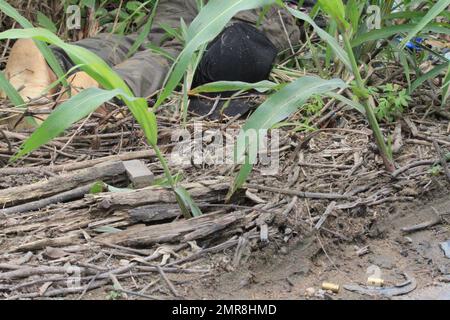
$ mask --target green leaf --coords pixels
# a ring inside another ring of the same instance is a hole
[[[121,89],[123,94],[117,96],[124,101],[142,128],[150,145],[155,146],[157,143],[157,124],[155,114],[148,109],[147,103],[144,98],[134,99],[130,99],[133,95],[131,90],[116,72],[112,70],[108,64],[92,52],[82,47],[65,43],[54,34],[45,29],[39,28],[33,28],[29,29],[16,29],[5,31],[0,34],[0,39],[17,38],[33,38],[44,41],[59,47],[64,50],[75,64],[82,65],[81,70],[87,73],[101,85],[104,89]]]
[[[142,31],[139,33],[137,38],[135,42],[134,42],[127,55],[127,58],[131,57],[139,48],[145,41],[147,39],[152,27],[154,18],[159,1],[160,0],[156,0],[156,1],[153,7],[151,14],[146,23]]]
[[[361,16],[361,11],[363,7],[361,1],[355,0],[350,0],[347,2],[346,9],[346,15],[351,24],[353,30],[356,31],[358,30],[360,18]]]
[[[195,217],[203,215],[202,214],[201,210],[199,208],[191,197],[187,190],[184,188],[179,186],[174,189],[174,190],[176,194],[182,201],[184,205],[184,210],[188,209],[189,208],[190,212],[187,212],[188,216],[191,213],[194,218]],[[186,212],[185,211],[185,216],[186,216]]]
[[[163,49],[155,45],[150,43],[151,44],[146,44],[145,47],[149,49],[153,52],[163,57],[172,62],[175,62],[176,60],[170,53]]]
[[[313,95],[318,95],[330,92],[338,88],[345,88],[346,84],[340,79],[325,80],[317,77],[310,76],[306,76],[298,79],[271,96],[252,114],[243,127],[237,139],[235,149],[235,161],[239,162],[242,158],[245,162],[235,180],[232,188],[228,195],[229,196],[242,186],[251,170],[251,166],[255,163],[257,156],[257,151],[263,138],[265,137],[268,129],[288,117],[293,113]],[[249,137],[254,137],[257,139],[248,142]]]
[[[329,45],[336,55],[339,60],[346,66],[348,70],[352,70],[352,69],[349,57],[345,50],[341,47],[335,38],[322,29],[307,15],[297,10],[287,7],[287,10],[295,17],[301,20],[308,22],[314,29],[319,37],[323,40]]]
[[[365,115],[365,110],[363,105],[358,102],[351,100],[345,97],[344,96],[333,92],[328,92],[330,93],[326,93],[326,95],[331,97],[344,103],[351,107],[362,114]]]
[[[154,107],[156,109],[167,99],[180,82],[188,68],[193,56],[200,46],[214,39],[224,28],[227,24],[239,11],[248,10],[272,4],[277,0],[230,0],[226,1],[218,0],[210,0],[203,8],[191,24],[187,32],[187,42],[184,49],[178,57],[175,64],[172,66],[168,80]]]
[[[140,9],[142,4],[141,2],[137,1],[127,1],[126,4],[126,9],[131,13]]]
[[[373,41],[383,39],[387,39],[397,34],[409,32],[409,31],[417,26],[417,24],[404,24],[402,25],[396,25],[387,27],[377,30],[376,29],[360,35],[356,38],[352,40],[352,47],[355,47],[369,41]],[[421,33],[431,32],[450,35],[450,29],[440,26],[436,24],[432,24],[425,27],[421,30]]]
[[[17,91],[10,83],[6,78],[3,73],[3,72],[0,71],[0,90],[2,90],[10,100],[13,105],[20,108],[25,108],[26,106],[25,102]],[[37,124],[36,120],[32,117],[27,116],[26,118],[25,118],[28,123],[33,126],[37,126]]]
[[[253,165],[250,159],[250,156],[247,154],[245,157],[244,163],[242,165],[237,175],[234,180],[233,184],[229,190],[226,197],[226,200],[229,201],[235,192],[242,187],[245,182],[252,171],[253,167]]]
[[[20,157],[29,153],[55,138],[74,123],[82,119],[97,109],[102,104],[116,96],[120,95],[124,95],[123,90],[119,89],[111,90],[112,91],[95,88],[90,88],[81,92],[69,100],[64,102],[54,111],[50,115],[33,133],[24,143],[21,147],[20,150],[13,158],[13,161]]]
[[[198,87],[191,90],[189,94],[210,93],[231,91],[239,91],[241,90],[246,91],[254,89],[260,92],[264,92],[278,88],[281,85],[266,80],[260,82],[254,83],[250,83],[235,81],[221,81],[209,83]]]
[[[340,24],[341,28],[347,28],[351,25],[345,20],[346,11],[345,13],[345,7],[342,1],[343,0],[318,0],[318,2],[322,10],[329,15],[336,21]]]
[[[0,89],[2,89],[6,95],[10,100],[16,107],[20,106],[24,107],[25,106],[25,102],[17,91],[10,83],[6,78],[3,73],[3,72],[0,71]]]
[[[446,63],[438,65],[432,69],[415,80],[412,84],[409,93],[410,94],[416,90],[419,87],[426,81],[430,79],[434,78],[440,74],[441,72],[447,68],[449,64]]]
[[[400,45],[402,47],[403,47],[412,39],[419,33],[434,19],[443,11],[447,9],[446,8],[450,6],[450,0],[439,0],[427,13],[422,19],[409,33],[402,41]]]
[[[57,28],[53,22],[45,15],[42,12],[38,11],[37,14],[37,19],[38,23],[40,26],[45,28],[54,33],[58,32],[57,31]]]
[[[96,181],[91,187],[89,191],[90,194],[98,194],[104,192],[106,188],[106,184],[102,181]]]

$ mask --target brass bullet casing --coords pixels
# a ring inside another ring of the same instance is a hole
[[[380,278],[370,277],[367,280],[367,284],[370,286],[382,287],[384,284],[384,280]]]
[[[339,285],[328,282],[323,282],[322,285],[322,290],[334,292],[332,293],[338,293],[340,291],[340,287]]]

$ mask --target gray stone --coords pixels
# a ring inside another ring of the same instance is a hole
[[[135,188],[143,188],[152,185],[154,179],[154,175],[141,160],[132,160],[130,161],[126,161],[123,163],[125,167],[128,176],[130,180]]]

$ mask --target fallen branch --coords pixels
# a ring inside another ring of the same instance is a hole
[[[187,220],[182,220],[170,223],[150,226],[146,226],[131,229],[111,234],[103,234],[96,237],[104,242],[134,247],[148,246],[157,243],[165,243],[179,241],[184,242],[204,238],[243,220],[244,216],[241,212],[235,212],[224,215],[222,214],[209,214]]]
[[[129,152],[117,155],[113,155],[84,161],[71,163],[71,162],[61,165],[50,166],[42,167],[28,167],[10,168],[6,168],[0,169],[0,176],[13,175],[17,175],[33,173],[40,173],[49,171],[54,173],[63,172],[73,171],[78,170],[89,168],[99,164],[108,162],[125,161],[139,159],[147,159],[155,156],[154,150],[143,150],[139,151]]]
[[[93,182],[91,184],[84,186],[52,196],[51,197],[36,201],[27,203],[20,205],[0,210],[0,214],[8,215],[9,214],[22,213],[39,210],[51,204],[59,203],[79,199],[89,192],[93,185]]]
[[[430,166],[440,162],[440,160],[438,159],[436,160],[422,160],[415,162],[409,164],[403,167],[396,170],[392,173],[392,177],[395,178],[396,178],[401,174],[413,168],[420,166]]]
[[[176,198],[174,192],[166,188],[155,186],[128,192],[114,193],[105,193],[93,195],[87,195],[87,200],[91,200],[97,203],[97,209],[103,212],[106,210],[130,209],[155,204],[162,206],[165,204],[176,203]],[[228,190],[230,180],[220,177],[202,182],[190,183],[183,185],[193,198],[201,198],[203,202],[219,202],[223,200],[226,190]]]
[[[300,198],[320,199],[341,200],[353,200],[357,197],[335,193],[316,193],[299,191],[288,189],[283,189],[263,186],[259,185],[251,184],[246,184],[245,187],[247,188],[270,192],[283,194],[287,195],[296,196]]]
[[[110,177],[115,177],[126,172],[122,162],[109,162],[100,164],[91,168],[84,169],[73,173],[50,178],[50,179],[33,184],[0,190],[0,206],[10,206],[26,202],[32,200],[50,196],[75,188],[87,183],[93,182],[99,179]]]

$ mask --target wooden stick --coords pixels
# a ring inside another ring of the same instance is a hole
[[[44,172],[49,171],[57,173],[58,172],[73,171],[87,168],[92,167],[99,164],[107,162],[120,161],[125,161],[137,159],[141,159],[150,158],[155,156],[155,152],[152,150],[141,150],[143,151],[138,151],[123,153],[124,154],[115,155],[88,160],[80,162],[68,163],[61,165],[50,166],[42,167],[28,167],[10,168],[6,168],[0,169],[0,176],[7,175],[16,175],[32,173],[40,173]]]
[[[80,186],[84,184],[108,177],[114,177],[122,174],[126,171],[122,162],[115,161],[117,162],[109,162],[100,164],[91,168],[87,168],[76,172],[55,177],[50,178],[50,179],[29,185],[27,185],[0,190],[0,206],[9,206],[27,202],[31,200],[54,195]]]
[[[287,189],[283,189],[263,186],[259,185],[251,184],[246,184],[245,187],[253,189],[283,194],[294,196],[301,198],[322,199],[339,200],[343,200],[356,199],[356,197],[334,193],[316,193],[299,191]]]
[[[65,202],[82,198],[85,194],[89,193],[90,189],[95,184],[91,183],[91,184],[84,186],[68,191],[40,200],[23,204],[21,205],[0,210],[0,216],[1,214],[5,215],[19,213],[23,213],[31,211],[35,211],[45,207],[51,204]]]

